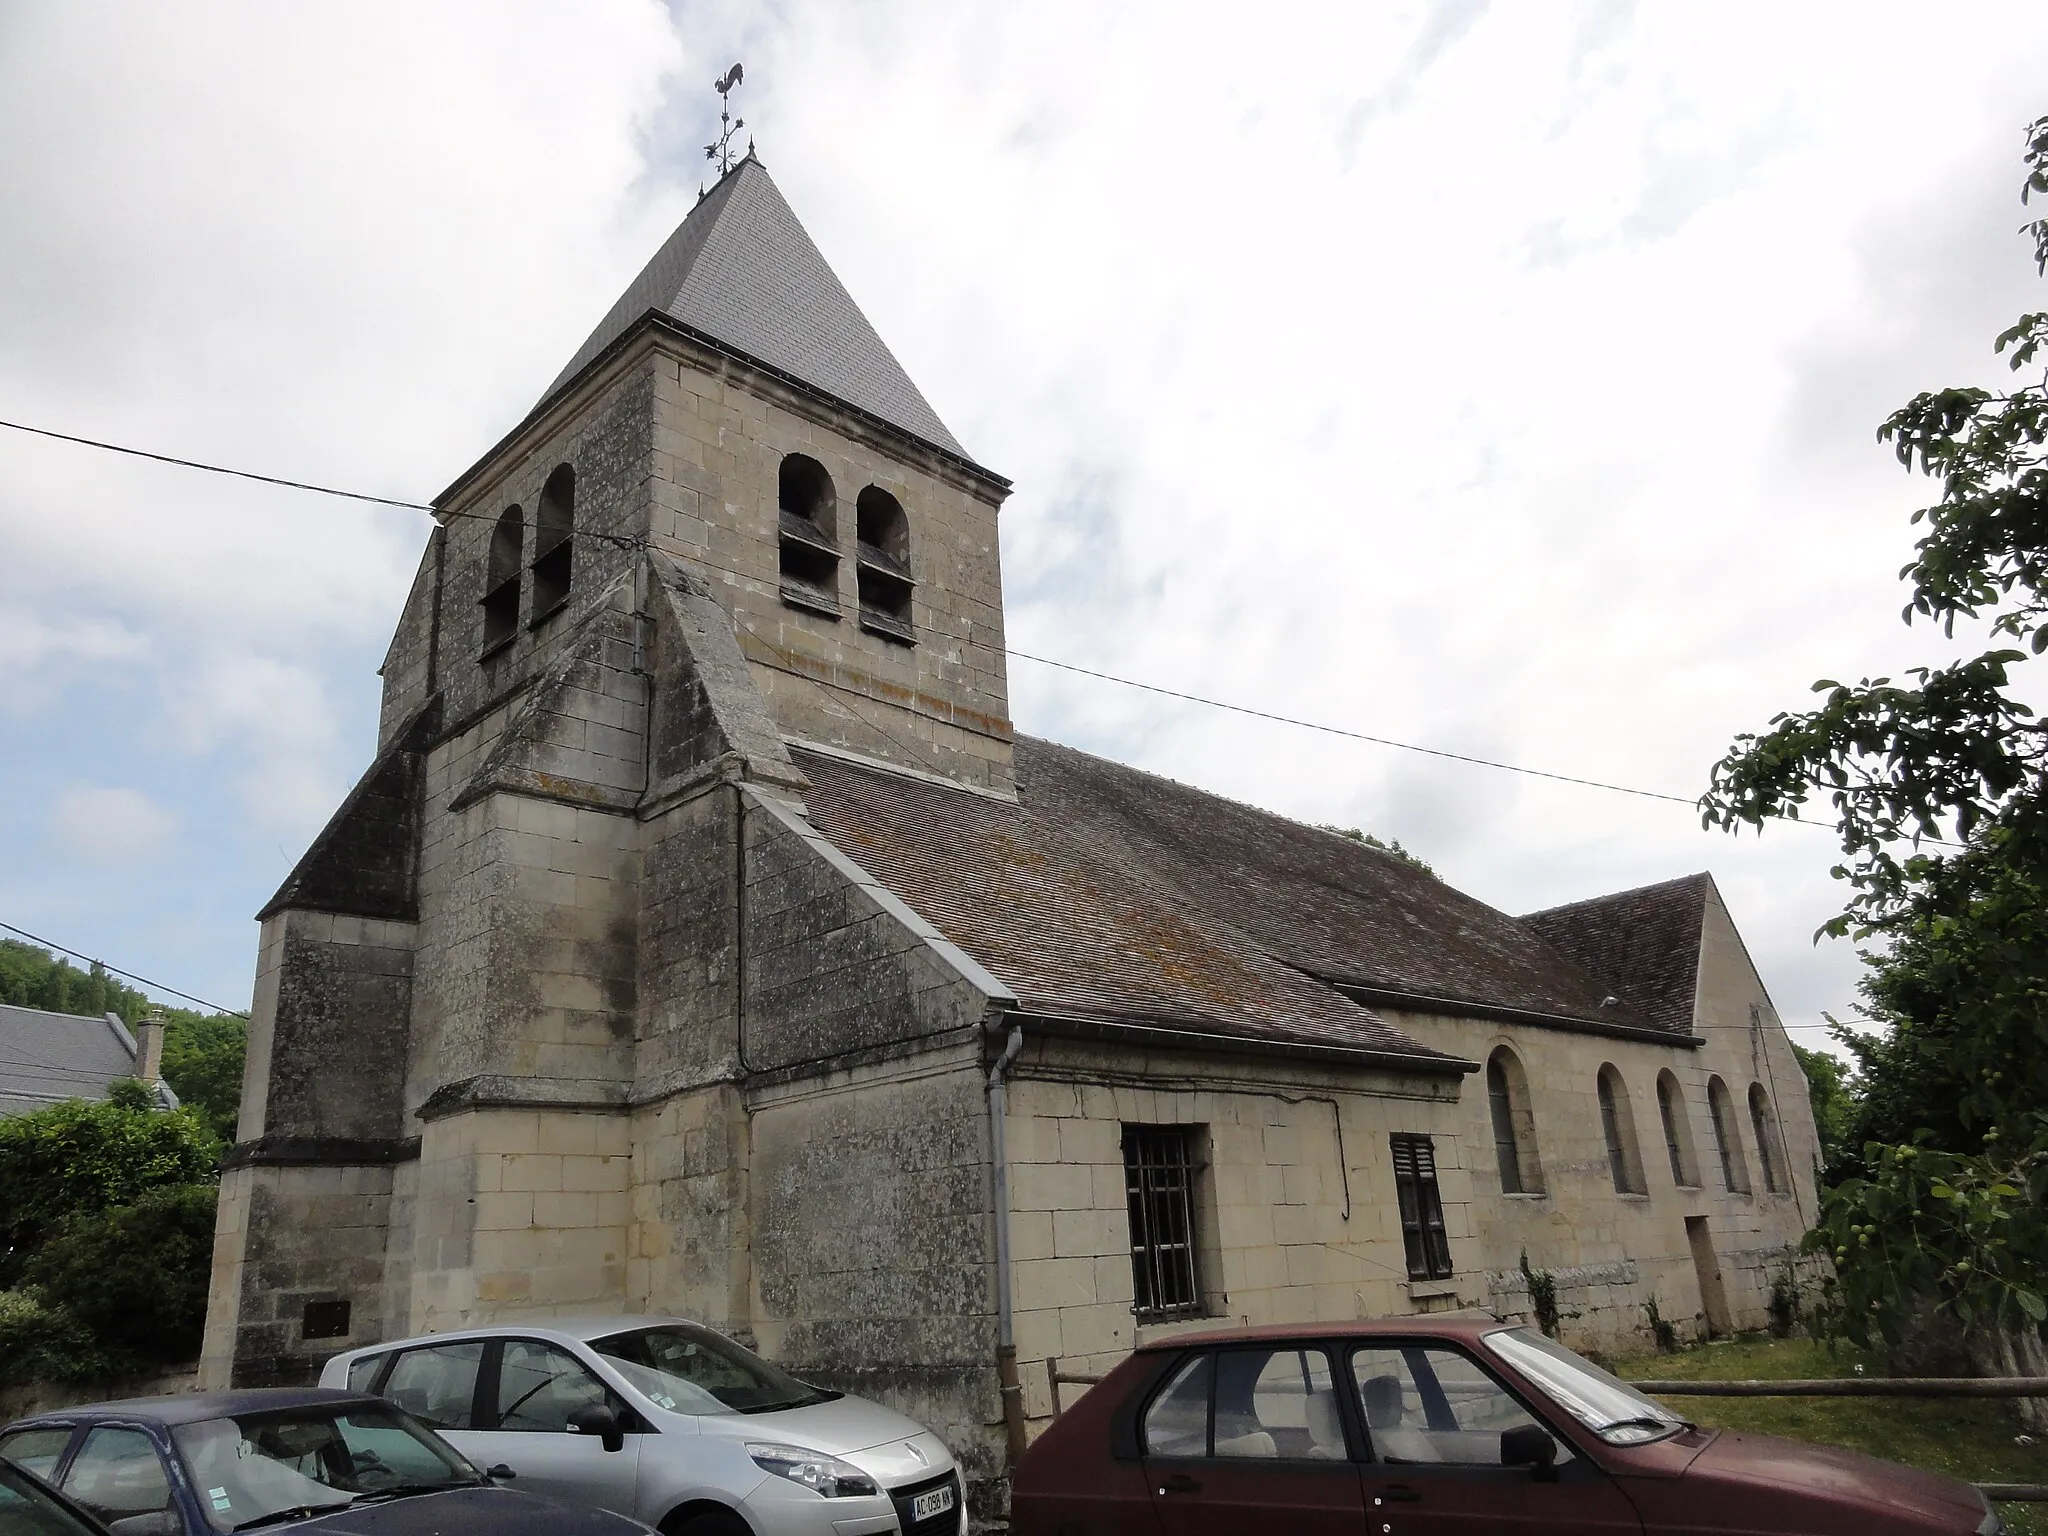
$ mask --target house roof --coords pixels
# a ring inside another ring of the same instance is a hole
[[[1521,921],[1588,971],[1606,981],[1622,1001],[1659,1028],[1690,1035],[1693,1027],[1706,899],[1713,886],[1711,876],[1701,873],[1528,914]]]
[[[137,1047],[135,1039],[116,1015],[82,1016],[0,1004],[0,1115],[20,1113],[70,1098],[104,1099],[111,1081],[133,1075]],[[166,1086],[159,1085],[159,1097],[174,1106],[177,1102]]]
[[[963,459],[968,454],[938,417],[819,252],[763,166],[750,154],[704,196],[623,293],[543,395],[543,404],[647,315],[655,311]]]
[[[1536,930],[1454,889],[1398,857],[1355,841],[1056,744],[1021,736],[1015,742],[1019,800],[1013,804],[841,758],[792,748],[814,787],[805,797],[813,825],[1015,992],[1024,1008],[1112,1020],[1168,1024],[1265,1039],[1336,1043],[1448,1062],[1369,1007],[1372,1002],[1427,1011],[1505,1010],[1598,1028],[1660,1027]]]

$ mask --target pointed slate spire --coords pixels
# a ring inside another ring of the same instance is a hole
[[[768,174],[751,154],[706,194],[619,299],[542,397],[549,398],[652,309],[952,453],[967,457],[820,254]]]

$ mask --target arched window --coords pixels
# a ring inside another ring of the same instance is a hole
[[[1525,1074],[1515,1052],[1503,1045],[1489,1057],[1485,1071],[1490,1116],[1501,1187],[1504,1193],[1543,1193],[1544,1184]]]
[[[1750,1184],[1731,1095],[1722,1079],[1716,1075],[1709,1080],[1708,1095],[1711,1122],[1717,1145],[1724,1186],[1731,1193],[1750,1193]]]
[[[908,522],[902,507],[894,495],[870,484],[857,497],[857,575],[862,627],[904,642],[913,642],[912,613],[913,582],[910,574]]]
[[[793,605],[838,618],[837,573],[839,559],[836,520],[836,495],[829,475],[819,461],[801,454],[789,454],[781,462],[778,487],[779,563],[782,597]]]
[[[509,642],[517,632],[524,529],[522,508],[513,505],[500,516],[491,532],[482,599],[483,619],[482,651],[487,654]]]
[[[1611,1064],[1602,1064],[1596,1082],[1601,1121],[1614,1189],[1621,1193],[1640,1194],[1646,1191],[1635,1127],[1626,1086],[1617,1069]]]
[[[569,601],[572,576],[575,482],[573,467],[563,463],[552,472],[543,489],[537,509],[535,551],[532,564],[533,582],[530,624],[537,625]]]
[[[1750,1117],[1765,1189],[1772,1193],[1784,1193],[1788,1186],[1786,1161],[1775,1115],[1765,1090],[1760,1083],[1753,1083],[1749,1091]]]
[[[1667,1069],[1659,1072],[1656,1087],[1659,1111],[1673,1182],[1680,1187],[1697,1187],[1700,1183],[1699,1167],[1691,1133],[1691,1122],[1680,1085],[1674,1073]]]

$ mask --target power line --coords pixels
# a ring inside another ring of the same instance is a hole
[[[225,1008],[189,993],[108,964],[83,952],[55,943],[5,922],[0,922],[0,930],[15,934],[36,945],[89,963],[111,974],[120,976],[150,989],[183,999],[218,1013],[246,1019],[250,1016],[244,1011]]]

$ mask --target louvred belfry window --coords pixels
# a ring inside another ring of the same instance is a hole
[[[1453,1274],[1430,1136],[1394,1134],[1390,1139],[1397,1197],[1410,1279],[1445,1279]]]
[[[1197,1315],[1201,1312],[1201,1296],[1197,1281],[1194,1182],[1200,1166],[1195,1154],[1196,1126],[1126,1126],[1121,1135],[1126,1174],[1134,1289],[1133,1311],[1142,1317],[1158,1318]]]

